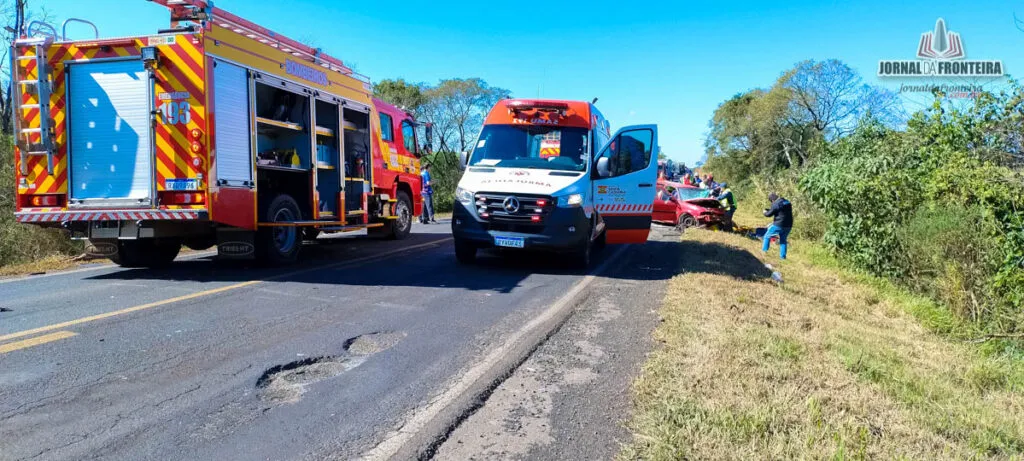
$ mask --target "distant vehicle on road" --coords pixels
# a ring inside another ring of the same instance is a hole
[[[719,201],[709,196],[710,191],[669,181],[659,181],[654,204],[653,220],[658,223],[680,226],[684,228],[724,224],[726,220],[725,209]]]
[[[340,60],[217,8],[207,0],[152,0],[170,9],[172,25],[156,34],[136,37],[101,38],[90,22],[74,19],[64,22],[64,31],[38,21],[19,31],[13,45],[17,195],[15,215],[19,222],[68,229],[75,239],[89,239],[94,250],[124,266],[158,266],[172,262],[183,245],[196,250],[217,246],[221,258],[247,259],[256,257],[277,264],[296,260],[303,238],[314,238],[320,232],[344,232],[364,229],[390,238],[405,238],[421,208],[420,152],[415,119],[404,111],[373,98],[369,79],[354,72]],[[72,22],[91,26],[94,33],[80,41],[69,38],[65,30]]]
[[[457,259],[464,263],[472,262],[480,248],[536,249],[566,253],[580,266],[588,266],[595,243],[646,243],[650,229],[658,165],[652,155],[658,145],[656,125],[627,126],[612,134],[607,121],[593,104],[585,102],[511,99],[498,102],[488,115],[472,152],[463,153],[460,160],[465,171],[458,185],[452,224]]]

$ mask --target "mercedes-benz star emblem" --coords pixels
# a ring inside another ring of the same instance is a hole
[[[518,199],[510,196],[506,198],[503,202],[503,207],[506,212],[510,214],[513,214],[518,212],[520,208],[520,203]]]

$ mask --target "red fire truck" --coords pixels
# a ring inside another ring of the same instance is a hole
[[[323,232],[343,232],[366,229],[372,234],[398,239],[409,235],[413,218],[421,209],[418,130],[412,115],[372,97],[370,81],[349,68],[340,60],[215,7],[207,0],[151,0],[170,9],[171,27],[145,37],[101,38],[94,24],[78,19],[67,20],[61,29],[36,21],[23,28],[13,45],[17,193],[16,218],[20,222],[68,229],[74,238],[89,240],[91,249],[124,266],[155,266],[170,263],[183,245],[193,249],[216,247],[223,258],[258,258],[275,264],[295,261],[303,241]],[[68,26],[81,30],[87,25],[95,37],[73,41],[67,34]]]

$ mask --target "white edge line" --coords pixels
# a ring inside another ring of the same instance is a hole
[[[453,403],[467,392],[495,366],[499,364],[516,345],[536,329],[540,328],[571,306],[575,298],[614,262],[618,259],[629,245],[623,245],[615,253],[595,270],[586,276],[567,293],[552,304],[540,314],[510,336],[498,347],[491,350],[484,359],[465,372],[440,395],[432,398],[427,406],[417,411],[401,425],[401,429],[388,434],[382,442],[358,458],[367,461],[389,460],[405,448],[406,444]],[[542,333],[541,338],[547,335]]]

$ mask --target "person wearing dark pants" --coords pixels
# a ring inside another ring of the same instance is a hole
[[[787,256],[788,244],[788,235],[790,234],[793,224],[792,204],[786,199],[773,192],[767,197],[771,203],[771,207],[764,210],[764,216],[773,218],[773,222],[768,228],[764,236],[762,250],[766,256],[770,247],[770,243],[772,238],[777,236],[779,238],[780,254],[780,258],[785,260]]]
[[[420,218],[422,224],[437,223],[434,218],[433,197],[432,178],[430,174],[430,168],[429,164],[424,164],[421,171],[423,206],[423,212]]]

